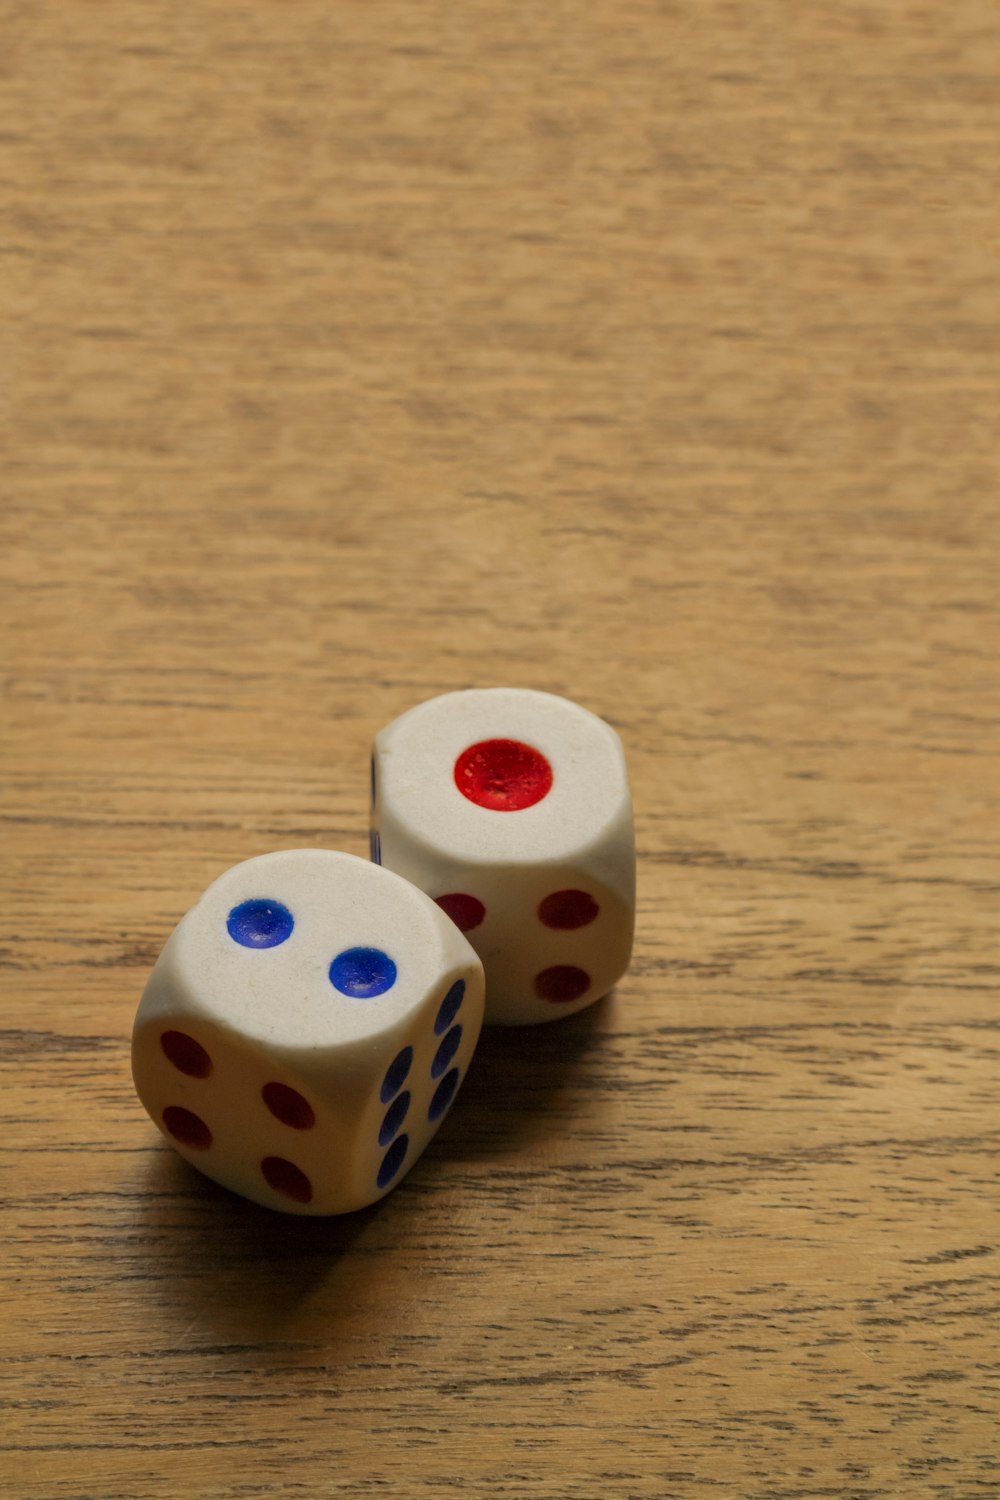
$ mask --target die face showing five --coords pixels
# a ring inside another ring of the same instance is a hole
[[[456,927],[424,894],[389,871],[344,853],[294,849],[249,860],[222,875],[178,925],[156,963],[138,1010],[133,1035],[133,1073],[140,1100],[175,1148],[209,1177],[266,1207],[302,1214],[338,1214],[370,1204],[396,1184],[420,1155],[448,1110],[474,1050],[483,1016],[482,964]]]
[[[536,691],[498,688],[450,693],[425,702],[396,719],[376,736],[372,764],[372,856],[428,893],[464,932],[483,960],[486,973],[486,1021],[506,1024],[538,1023],[579,1010],[605,994],[625,971],[631,954],[635,897],[635,853],[630,791],[621,743],[609,725],[571,701]]]

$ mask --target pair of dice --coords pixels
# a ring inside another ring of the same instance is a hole
[[[217,1182],[270,1209],[318,1216],[352,1211],[378,1200],[404,1176],[434,1135],[467,1071],[483,1022],[532,1025],[578,1010],[604,995],[628,967],[634,920],[635,855],[630,795],[621,743],[609,725],[569,700],[529,690],[489,689],[449,693],[411,709],[376,736],[372,760],[371,863],[344,853],[314,849],[281,851],[242,862],[216,880],[170,936],[147,983],[134,1024],[132,1058],[135,1087],[146,1110],[182,1156]]]

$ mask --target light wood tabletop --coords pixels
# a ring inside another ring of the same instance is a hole
[[[195,1500],[509,1497],[513,1500],[983,1500],[1000,1495],[998,1091],[1000,963],[1000,497],[1000,18],[994,0],[814,5],[738,0],[207,3],[0,4],[2,771],[0,1491],[5,1500]],[[179,1161],[141,1110],[129,1079],[129,1028],[150,967],[172,927],[214,877],[239,859],[291,845],[367,851],[367,757],[373,733],[413,703],[458,686],[533,686],[579,700],[618,728],[631,766],[639,848],[638,936],[630,972],[606,1001],[549,1027],[486,1034],[451,1115],[424,1157],[382,1205],[341,1219],[293,1220],[237,1200]]]

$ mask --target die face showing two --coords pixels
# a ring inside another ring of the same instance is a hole
[[[293,850],[254,858],[229,870],[214,883],[172,933],[147,983],[133,1030],[133,1076],[143,1106],[181,1155],[214,1180],[269,1208],[304,1214],[339,1214],[372,1203],[396,1184],[417,1159],[443,1120],[474,1051],[483,1016],[483,976],[480,961],[454,924],[420,891],[390,872],[349,855],[319,850]]]
[[[498,688],[450,693],[425,702],[396,719],[376,736],[372,762],[372,857],[427,892],[465,933],[483,961],[486,974],[486,1021],[505,1024],[538,1023],[577,1011],[605,994],[624,973],[631,955],[635,898],[635,849],[630,792],[621,742],[605,722],[568,700],[536,691]]]

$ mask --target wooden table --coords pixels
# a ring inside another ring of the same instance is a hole
[[[36,3],[3,8],[0,199],[3,209],[3,1001],[0,1493],[12,1500],[214,1500],[469,1496],[538,1500],[793,1500],[998,1496],[998,1310],[998,519],[1000,31],[994,0],[813,6],[729,0],[334,4]],[[172,926],[216,873],[243,857],[289,845],[366,849],[366,757],[373,732],[413,702],[459,685],[530,684],[579,699],[617,725],[633,769],[640,851],[640,920],[634,965],[611,999],[561,1025],[488,1035],[446,1129],[380,1209],[325,1223],[274,1216],[224,1194],[178,1161],[137,1106],[127,1069],[130,1023],[149,968]]]

